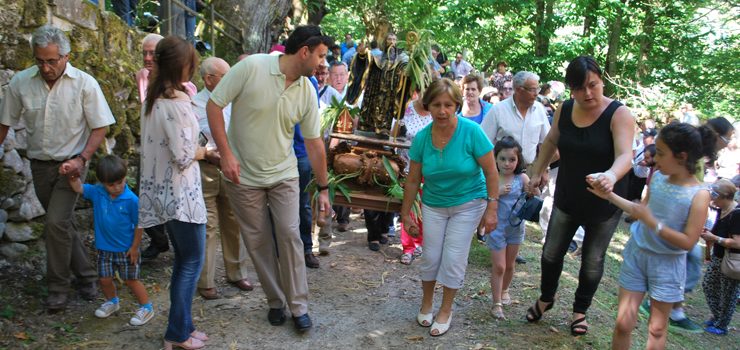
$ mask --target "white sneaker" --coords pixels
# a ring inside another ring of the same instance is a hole
[[[119,303],[114,303],[110,301],[108,301],[104,303],[95,311],[95,316],[99,318],[106,318],[110,316],[112,314],[120,309]]]
[[[133,326],[140,326],[145,324],[153,318],[154,314],[153,310],[150,310],[146,308],[142,307],[137,310],[137,311],[135,315],[130,319],[130,324]]]

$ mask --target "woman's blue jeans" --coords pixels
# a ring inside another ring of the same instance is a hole
[[[165,226],[173,246],[175,255],[170,288],[170,308],[167,329],[165,335],[165,340],[176,342],[186,342],[195,328],[192,321],[191,309],[193,297],[205,258],[205,241],[206,235],[205,224],[197,224],[173,220],[167,222]]]

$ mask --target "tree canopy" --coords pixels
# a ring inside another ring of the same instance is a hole
[[[362,0],[303,0],[310,19],[340,40],[347,33],[353,33],[356,38],[382,36],[390,29],[402,35],[408,30],[423,29],[431,30],[442,49],[450,57],[460,50],[479,71],[492,72],[497,61],[506,60],[513,71],[527,70],[539,73],[542,81],[563,80],[566,64],[576,56],[586,54],[594,56],[607,74],[607,93],[623,101],[636,110],[650,113],[653,118],[660,119],[683,103],[692,103],[704,117],[724,116],[733,119],[738,115],[740,80],[740,3],[736,0],[532,0],[528,1],[510,0]]]

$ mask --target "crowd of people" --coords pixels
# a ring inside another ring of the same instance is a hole
[[[254,290],[246,269],[247,254],[251,259],[268,303],[267,322],[278,327],[291,317],[298,332],[311,330],[306,269],[321,266],[313,251],[313,216],[335,217],[337,231],[348,230],[350,208],[330,206],[325,139],[320,127],[320,109],[343,100],[348,91],[349,68],[357,55],[383,55],[397,43],[392,33],[379,44],[355,45],[350,34],[339,46],[316,26],[297,26],[276,54],[253,54],[232,66],[215,56],[201,61],[191,43],[176,36],[149,35],[142,41],[143,69],[136,73],[141,104],[140,173],[137,196],[126,184],[127,162],[112,154],[97,159],[95,185],[84,183],[89,163],[115,119],[95,78],[69,64],[70,42],[62,30],[45,25],[34,32],[31,42],[36,64],[14,76],[0,105],[0,144],[10,128],[24,121],[28,134],[28,150],[36,192],[47,213],[44,231],[47,249],[48,310],[63,310],[72,291],[72,275],[81,296],[94,301],[100,284],[105,300],[94,316],[106,318],[121,308],[113,277],[118,272],[140,305],[129,322],[135,326],[145,325],[156,313],[139,278],[141,258],[154,259],[172,246],[174,252],[168,324],[164,336],[164,348],[202,349],[210,338],[193,323],[192,300],[196,293],[207,299],[219,298],[215,279],[217,244],[221,244],[227,281],[243,291]],[[529,322],[539,322],[555,304],[565,256],[576,244],[581,260],[569,329],[575,337],[589,333],[588,311],[603,274],[605,254],[624,212],[631,227],[619,278],[618,312],[611,346],[628,350],[639,312],[649,313],[648,348],[665,348],[668,327],[726,335],[738,299],[738,281],[723,271],[723,259],[740,252],[739,163],[726,162],[735,170],[711,183],[704,182],[705,166],[712,167],[721,149],[735,149],[734,126],[721,116],[698,126],[690,116],[657,129],[651,119],[637,124],[628,107],[604,95],[603,71],[592,57],[580,56],[569,62],[564,79],[571,95],[563,102],[553,92],[558,82],[542,84],[534,71],[509,72],[504,61],[487,80],[458,52],[450,63],[437,45],[433,45],[429,65],[440,74],[423,93],[416,91],[399,123],[411,149],[398,151],[408,164],[400,216],[401,263],[408,265],[420,257],[422,299],[415,321],[434,337],[446,334],[453,320],[455,294],[464,284],[469,250],[476,233],[491,251],[491,316],[505,320],[519,248],[524,243],[525,228],[511,221],[519,199],[538,195],[546,201],[539,217],[545,239],[541,258],[540,295],[523,316]],[[702,284],[711,313],[702,327],[688,319],[681,304],[701,278],[701,237],[706,241],[708,266]],[[93,203],[97,273],[73,224],[73,207],[79,195]],[[376,252],[387,240],[396,214],[367,210],[363,213],[368,231],[368,248]],[[330,254],[333,224],[319,229],[319,254]],[[312,213],[306,189],[311,178],[316,184],[316,211]],[[191,81],[197,70],[206,85],[199,92]],[[443,300],[435,313],[434,294],[440,284]],[[140,253],[143,232],[150,236],[150,246]],[[420,194],[420,212],[411,210]]]

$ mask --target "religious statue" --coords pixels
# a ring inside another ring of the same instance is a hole
[[[357,131],[374,133],[376,137],[385,138],[397,136],[391,134],[391,128],[394,119],[399,120],[403,117],[406,105],[412,94],[411,85],[406,73],[406,67],[409,62],[409,57],[405,51],[396,46],[395,34],[390,33],[384,42],[382,55],[374,55],[368,50],[359,51],[351,63],[350,71],[351,76],[347,94],[347,102],[354,105],[362,95],[362,100]]]

